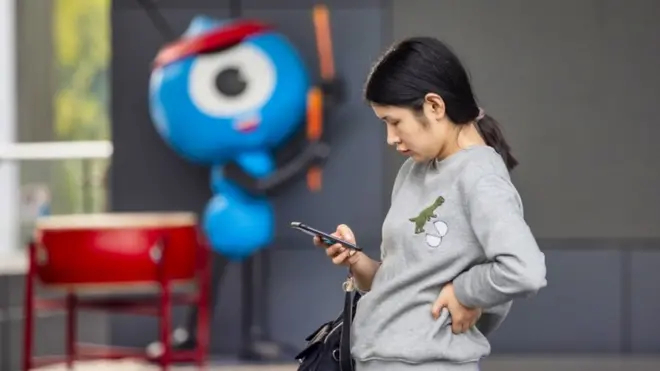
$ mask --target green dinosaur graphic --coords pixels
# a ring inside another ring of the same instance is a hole
[[[445,200],[443,196],[439,196],[434,202],[433,204],[423,210],[418,216],[414,218],[410,218],[409,221],[415,223],[415,234],[419,234],[425,232],[424,228],[425,224],[431,220],[431,219],[436,217],[435,210],[443,204]]]

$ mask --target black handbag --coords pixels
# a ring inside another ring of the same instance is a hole
[[[348,287],[352,286],[347,282],[344,286],[345,295],[344,302],[344,308],[342,312],[335,320],[325,323],[305,339],[306,345],[304,349],[295,357],[299,362],[298,371],[354,371],[354,362],[350,351],[351,327],[357,303],[361,296],[358,292]]]

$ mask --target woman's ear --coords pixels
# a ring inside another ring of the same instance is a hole
[[[445,107],[444,100],[437,94],[433,93],[429,93],[425,96],[424,105],[424,112],[426,116],[434,120],[438,121],[442,120],[445,116]]]

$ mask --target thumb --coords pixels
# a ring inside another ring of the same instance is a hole
[[[439,295],[439,296],[433,304],[432,307],[431,313],[434,319],[438,319],[443,308],[445,308],[447,305],[444,295]]]
[[[355,243],[355,239],[353,235],[352,231],[349,227],[344,224],[342,224],[337,227],[337,231],[343,239],[348,240],[346,241]]]

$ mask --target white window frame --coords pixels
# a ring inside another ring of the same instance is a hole
[[[17,55],[16,34],[16,22],[17,14],[15,1],[0,1],[0,142],[0,146],[7,146],[12,144],[16,141],[17,115],[16,59]],[[18,241],[18,220],[17,216],[18,204],[18,190],[19,184],[18,167],[15,162],[0,161],[0,254],[15,251]]]

